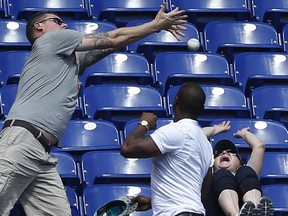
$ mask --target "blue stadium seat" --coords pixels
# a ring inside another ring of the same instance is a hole
[[[80,209],[81,207],[80,206],[79,199],[76,192],[73,188],[69,186],[65,186],[67,197],[69,201],[72,214],[72,216],[80,216],[81,209]]]
[[[78,151],[83,152],[94,150],[120,149],[120,140],[119,136],[118,131],[114,124],[110,122],[102,120],[69,120],[67,128],[61,138],[59,144],[62,151],[70,152],[71,154]]]
[[[150,175],[152,167],[152,162],[150,158],[134,158],[129,159],[122,156],[119,151],[94,151],[83,154],[81,161],[81,166],[83,177],[83,181],[88,185],[96,184],[117,183],[125,183],[134,184],[139,183],[146,184],[150,185]]]
[[[274,216],[287,216],[288,214],[288,201],[287,203],[288,197],[288,187],[287,182],[286,184],[282,184],[266,185],[262,186],[262,194],[269,197],[273,203],[274,209],[275,209]]]
[[[287,185],[288,179],[288,156],[287,152],[266,152],[264,155],[263,165],[262,170],[260,176],[260,181],[261,185],[271,184],[282,183],[286,183]]]
[[[130,133],[136,128],[140,120],[141,119],[133,119],[126,122],[126,124],[124,125],[123,136],[124,141]],[[172,122],[174,120],[171,118],[158,118],[156,124],[158,129],[159,128],[163,126]],[[154,131],[155,130],[150,130],[146,132],[147,135],[153,133]]]
[[[126,1],[120,0],[90,0],[90,6],[91,10],[90,12],[94,20],[106,20],[115,23],[118,27],[122,27],[126,25],[130,21],[134,20],[149,19],[149,20],[153,19],[159,10],[163,0],[151,0],[147,1],[139,0],[124,0]]]
[[[166,53],[161,53],[155,56],[154,64],[155,78],[159,85],[159,90],[162,95],[166,95],[167,91],[171,86],[180,85],[187,81],[194,81],[203,84],[226,85],[233,85],[234,81],[232,76],[230,72],[229,66],[227,60],[223,56],[215,54],[203,53],[179,52],[164,52]]]
[[[195,38],[199,40],[201,46],[198,51],[202,51],[203,49],[202,43],[200,39],[199,33],[196,27],[192,23],[188,23],[183,25],[188,29],[182,32],[187,36],[183,37],[179,36],[179,42],[170,32],[163,30],[158,33],[154,33],[136,42],[132,43],[127,46],[127,50],[133,52],[144,54],[148,61],[148,62],[152,63],[156,54],[163,52],[172,51],[174,52],[179,51],[189,51],[187,45],[187,41],[191,38]],[[133,26],[142,24],[148,20],[136,20],[128,23],[127,22],[127,26]]]
[[[283,28],[282,35],[281,33],[284,49],[287,54],[288,52],[288,24],[286,24]]]
[[[9,51],[5,52],[1,52],[0,55],[0,82],[1,82],[0,86],[3,86],[9,84],[18,84],[20,76],[21,73],[25,63],[30,55],[30,51]]]
[[[223,55],[227,58],[229,63],[232,63],[233,58],[235,54],[242,52],[257,52],[255,51],[264,52],[272,52],[270,51],[279,52],[283,52],[284,48],[280,44],[277,33],[274,27],[266,23],[255,22],[227,21],[216,21],[208,23],[205,27],[204,32],[205,49],[210,53],[218,53]],[[223,32],[225,32],[225,37],[223,37]]]
[[[80,177],[81,177],[80,173],[78,171],[76,163],[72,156],[70,154],[63,152],[53,152],[52,155],[58,159],[58,161],[56,167],[56,168],[58,172],[59,173],[64,185],[74,187],[79,187],[81,181]]]
[[[210,0],[192,0],[194,1],[186,0],[171,0],[171,10],[177,7],[185,10],[189,18],[189,21],[197,26],[198,30],[202,32],[206,24],[213,21],[241,21],[252,20],[251,0],[239,0],[216,0],[218,1]]]
[[[270,119],[279,121],[283,123],[288,129],[288,86],[282,86],[278,85],[280,86],[265,86],[257,88],[253,91],[251,95],[251,99],[252,115],[257,118],[260,119]]]
[[[111,121],[116,125],[118,130],[121,130],[126,122],[127,121],[132,119],[139,118],[143,111],[151,112],[155,113],[159,117],[167,117],[166,109],[163,104],[162,98],[159,92],[155,88],[146,86],[111,84],[107,84],[105,85],[98,85],[86,87],[83,91],[83,101],[85,105],[85,113],[89,119],[102,119],[106,120]]]
[[[255,88],[266,85],[281,85],[288,84],[288,73],[285,71],[288,67],[288,54],[282,53],[274,53],[268,52],[266,53],[251,52],[245,53],[238,54],[234,57],[233,68],[236,83],[245,93],[246,97],[249,97],[251,93]]]
[[[69,29],[73,29],[80,32],[84,32],[87,34],[101,32],[106,32],[114,30],[118,27],[115,26],[115,24],[109,22],[96,20],[65,20],[66,25],[67,24]]]
[[[139,194],[149,197],[151,197],[151,189],[149,185],[129,185],[125,184],[121,185],[108,184],[106,185],[95,185],[89,186],[85,188],[83,194],[83,198],[84,212],[85,216],[93,216],[96,210],[104,205],[109,202],[120,198],[124,196],[136,196]],[[138,212],[134,212],[129,215],[131,216],[150,216],[153,214],[151,209],[150,211]]]
[[[6,20],[0,20],[0,51],[24,50],[29,50],[31,49],[31,45],[27,38],[26,37],[26,21]]]
[[[209,126],[211,122],[218,119],[239,118],[250,118],[251,116],[250,109],[248,105],[245,97],[242,91],[236,87],[228,86],[221,86],[221,87],[209,85],[203,85],[202,87],[206,95],[205,109],[203,113],[199,115],[198,122],[203,126]],[[167,102],[168,112],[170,116],[174,116],[173,105],[174,100],[177,93],[180,87],[181,86],[174,86],[169,89],[167,95]]]
[[[68,19],[82,20],[89,19],[89,11],[86,7],[86,3],[85,0],[60,0],[62,1],[54,0],[41,0],[25,1],[11,0],[7,0],[8,10],[8,16],[13,19],[22,20],[28,20],[31,16],[37,12],[50,10],[55,12],[59,14],[63,20]]]
[[[257,20],[257,21],[264,22],[271,24],[276,28],[278,32],[280,32],[285,24],[288,24],[288,2],[285,0],[279,0],[275,1],[267,0],[254,0],[252,1],[253,3],[252,8],[254,9],[253,13]]]
[[[6,4],[5,6],[6,1],[1,0],[0,3],[0,18],[3,19],[6,17],[6,6],[5,8]]]
[[[0,88],[0,99],[1,117],[3,119],[5,119],[7,116],[14,101],[15,101],[16,95],[18,89],[18,85],[16,84],[10,84],[12,85],[7,85]]]
[[[94,85],[108,83],[115,83],[147,85],[151,85],[154,83],[154,79],[149,67],[149,64],[146,58],[140,54],[124,52],[117,52],[109,55],[93,65],[85,69],[84,73],[81,77],[83,84],[86,87],[90,85]]]
[[[259,137],[265,143],[266,147],[266,151],[280,151],[285,149],[288,150],[288,131],[286,127],[281,122],[269,120],[260,119],[244,118],[236,118],[232,119],[226,119],[213,121],[210,126],[219,124],[223,122],[223,120],[227,121],[229,120],[231,125],[231,129],[227,132],[219,134],[211,138],[212,147],[219,141],[223,139],[228,139],[232,141],[239,148],[246,148],[250,149],[249,145],[242,139],[236,138],[232,135],[237,131],[245,127],[250,127],[249,131]]]

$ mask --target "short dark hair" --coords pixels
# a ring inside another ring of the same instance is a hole
[[[184,113],[188,114],[193,119],[197,118],[200,113],[203,112],[204,108],[204,104],[206,99],[206,97],[205,93],[199,84],[194,82],[187,82],[182,85],[177,94],[175,99],[175,101],[177,97],[177,108]]]
[[[55,12],[51,11],[41,11],[36,13],[31,17],[27,23],[26,30],[26,36],[30,43],[33,44],[36,38],[33,37],[33,26],[35,22],[40,21],[45,18],[47,14],[51,14],[58,15]]]

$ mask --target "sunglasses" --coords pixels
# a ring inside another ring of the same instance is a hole
[[[227,154],[231,156],[236,156],[237,158],[237,152],[236,154],[233,150],[229,149],[228,150],[223,150],[223,151],[218,153],[218,151],[215,155],[214,153],[214,158],[216,158],[223,155],[224,154],[226,153]],[[223,152],[225,151],[225,153]]]
[[[53,18],[48,18],[41,21],[39,21],[39,23],[44,22],[48,20],[52,20],[54,22],[59,25],[62,25],[64,22],[59,18],[55,18],[57,17]]]

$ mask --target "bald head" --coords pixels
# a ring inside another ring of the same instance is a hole
[[[203,113],[205,100],[206,98],[205,93],[203,90],[197,83],[193,82],[189,82],[184,84],[183,84],[179,90],[174,101],[174,106],[175,115],[185,115],[193,119],[197,119],[198,116],[202,111]]]

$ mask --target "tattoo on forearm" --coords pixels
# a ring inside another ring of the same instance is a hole
[[[110,47],[111,47],[112,44],[110,40],[109,42],[109,33],[107,32],[102,32],[98,33],[94,33],[85,35],[85,38],[88,39],[94,39],[94,48],[97,49],[104,49]]]

